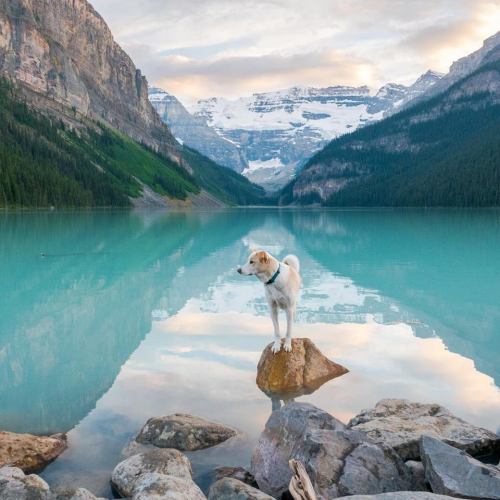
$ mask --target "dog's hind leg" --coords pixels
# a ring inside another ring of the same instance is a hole
[[[290,352],[292,349],[292,330],[295,313],[295,307],[291,307],[287,309],[286,308],[287,324],[287,329],[285,341],[284,346],[285,351]]]
[[[281,348],[281,339],[279,323],[278,316],[278,306],[275,304],[271,304],[271,318],[273,323],[274,331],[274,343],[272,349],[273,353],[279,352]]]

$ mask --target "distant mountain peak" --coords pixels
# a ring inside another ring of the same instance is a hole
[[[221,165],[240,173],[248,166],[237,145],[226,139],[209,126],[204,118],[192,115],[175,96],[159,87],[151,87],[149,91],[149,100],[161,118],[169,127],[178,142],[194,149]]]

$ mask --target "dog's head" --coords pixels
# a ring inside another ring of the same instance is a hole
[[[237,267],[237,272],[243,275],[256,275],[267,271],[272,258],[267,252],[260,250],[251,253],[245,265]]]

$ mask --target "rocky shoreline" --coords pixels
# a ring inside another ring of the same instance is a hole
[[[290,396],[305,393],[333,378],[347,373],[347,369],[326,359],[309,339],[294,339],[294,351],[274,356],[269,349],[264,350],[259,366],[257,379],[259,387],[271,397],[286,402],[282,407],[275,405],[252,455],[250,471],[237,467],[221,467],[214,470],[214,481],[208,492],[208,500],[262,500],[271,499],[328,500],[334,498],[424,500],[444,498],[500,499],[500,439],[495,433],[463,421],[438,404],[427,404],[398,399],[384,399],[370,409],[363,410],[346,424],[309,403],[295,402]],[[138,500],[201,500],[207,497],[192,479],[191,462],[182,452],[199,450],[218,445],[239,435],[235,429],[191,415],[176,414],[149,418],[129,448],[140,445],[145,451],[135,453],[116,465],[110,477],[111,486],[117,497]],[[98,500],[93,494],[82,488],[51,490],[45,481],[31,472],[40,470],[66,448],[65,436],[43,437],[0,432],[0,500]],[[290,467],[291,460],[300,463],[310,490],[301,494],[289,489],[293,473]],[[273,394],[273,387],[278,387],[281,392]]]

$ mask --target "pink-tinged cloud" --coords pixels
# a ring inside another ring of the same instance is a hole
[[[174,0],[94,0],[93,4],[109,23],[116,38],[129,52],[153,84],[160,85],[181,97],[206,97],[217,95],[229,97],[298,85],[323,86],[341,84],[378,86],[389,81],[409,83],[430,68],[444,72],[454,60],[478,48],[484,39],[498,31],[500,24],[500,1],[494,0],[332,0],[189,0],[185,2]]]

